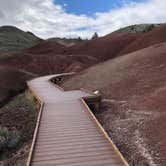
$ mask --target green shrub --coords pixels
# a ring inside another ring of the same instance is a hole
[[[10,131],[6,128],[4,127],[0,127],[0,151],[3,151],[17,148],[17,147],[19,144],[21,140],[19,134],[17,130],[14,130]]]

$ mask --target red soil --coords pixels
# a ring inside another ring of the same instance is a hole
[[[26,52],[33,54],[56,54],[54,53],[59,54],[63,53],[66,47],[65,46],[60,44],[56,42],[50,41],[44,41],[39,44],[33,47],[30,47],[32,48],[26,50]]]
[[[63,86],[67,89],[76,89],[83,88],[94,91],[95,90],[99,90],[104,98],[108,100],[110,105],[109,110],[102,109],[98,116],[101,122],[119,148],[128,160],[131,165],[166,165],[165,153],[166,151],[165,140],[166,134],[165,130],[166,126],[165,97],[166,99],[166,79],[165,75],[166,71],[166,43],[161,43],[132,53],[121,56],[92,67],[82,72],[78,75],[64,82]]]
[[[124,55],[124,54],[133,52],[137,50],[145,48],[155,44],[161,43],[166,41],[166,35],[165,37],[166,31],[166,25],[163,25],[147,33],[127,34],[128,33],[111,34],[104,37],[89,41],[82,42],[82,43],[72,47],[66,50],[66,54],[85,55],[93,56],[93,57],[97,58],[100,62],[103,61],[114,58],[120,55]]]
[[[107,36],[90,41],[86,41],[71,47],[66,47],[62,45],[55,42],[49,41],[45,41],[31,48],[24,51],[25,52],[15,54],[10,58],[4,58],[0,60],[0,64],[7,65],[17,66],[19,68],[24,69],[30,72],[40,74],[39,75],[56,73],[68,71],[69,72],[82,70],[88,67],[103,61],[114,58],[123,54],[132,52],[136,50],[144,48],[150,45],[160,43],[166,40],[164,35],[166,31],[166,26],[164,25],[148,33],[140,34],[123,34],[125,33],[107,35]]]
[[[26,81],[33,78],[34,76],[29,73],[27,73],[23,71],[19,71],[18,69],[10,67],[4,66],[0,66],[0,79],[1,77],[0,86],[0,102],[0,106],[4,105],[10,98],[14,96],[23,91],[26,87]]]
[[[139,38],[130,44],[123,50],[122,50],[120,54],[122,55],[123,54],[128,53],[141,49],[145,48],[149,46],[163,42],[165,42],[166,40],[166,25],[162,25],[158,27],[151,31],[147,33],[145,33],[139,36]]]
[[[66,55],[54,54],[54,56],[52,52],[50,53],[44,54],[40,54],[20,53],[15,53],[9,56],[7,56],[0,60],[0,64],[2,65],[16,67],[19,69],[23,69],[29,72],[34,73],[38,75],[42,75],[58,73],[62,73],[68,71],[68,72],[75,71],[79,71],[87,67],[96,63],[96,60],[97,59],[86,56],[80,56]]]
[[[69,54],[84,55],[88,55],[96,58],[100,61],[101,61],[113,58],[117,56],[117,54],[131,43],[137,39],[140,35],[138,34],[118,34],[114,35],[109,35],[104,37],[89,41],[86,41],[80,44],[75,46],[68,49],[67,53]]]

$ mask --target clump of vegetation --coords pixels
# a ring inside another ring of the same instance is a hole
[[[21,139],[20,138],[19,132],[16,130],[9,131],[6,127],[0,127],[0,152],[4,152],[2,151],[6,150],[4,151],[16,148],[19,144]]]
[[[137,25],[133,25],[122,28],[112,33],[146,33],[151,31],[155,28],[161,25],[162,24],[135,24]]]
[[[95,32],[92,37],[92,41],[93,39],[97,39],[98,37],[98,36],[97,32]]]
[[[147,32],[151,31],[156,27],[154,26],[156,25],[152,24],[146,27],[144,27],[146,28],[142,31],[146,33]]]

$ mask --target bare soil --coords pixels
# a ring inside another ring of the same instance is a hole
[[[77,75],[65,81],[62,85],[66,90],[85,88],[92,91],[99,90],[103,97],[103,103],[102,101],[100,112],[96,115],[115,143],[128,161],[130,165],[153,166],[159,165],[164,166],[166,165],[166,149],[165,142],[166,132],[165,133],[166,123],[165,101],[166,93],[166,79],[165,75],[166,71],[166,43],[161,43],[138,51],[130,54],[127,54],[99,64],[83,71]]]
[[[30,73],[20,70],[19,70],[16,68],[15,67],[3,66],[0,65],[0,98],[0,107],[1,107],[5,104],[13,97],[22,92],[26,89],[26,81],[35,77],[35,76]]]

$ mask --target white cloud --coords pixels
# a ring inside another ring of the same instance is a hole
[[[128,25],[142,23],[150,23],[154,22],[158,23],[162,22],[166,22],[166,0],[149,0],[145,2],[139,3],[133,3],[129,2],[125,3],[123,7],[116,9],[103,13],[96,13],[94,17],[90,17],[85,15],[79,15],[66,13],[64,6],[57,5],[53,3],[53,0],[11,0],[0,0],[0,25],[13,25],[18,27],[26,31],[31,31],[37,35],[44,38],[53,37],[57,36],[60,37],[74,37],[78,36],[85,37],[90,37],[96,30],[100,35],[104,35],[113,31],[117,29]]]

